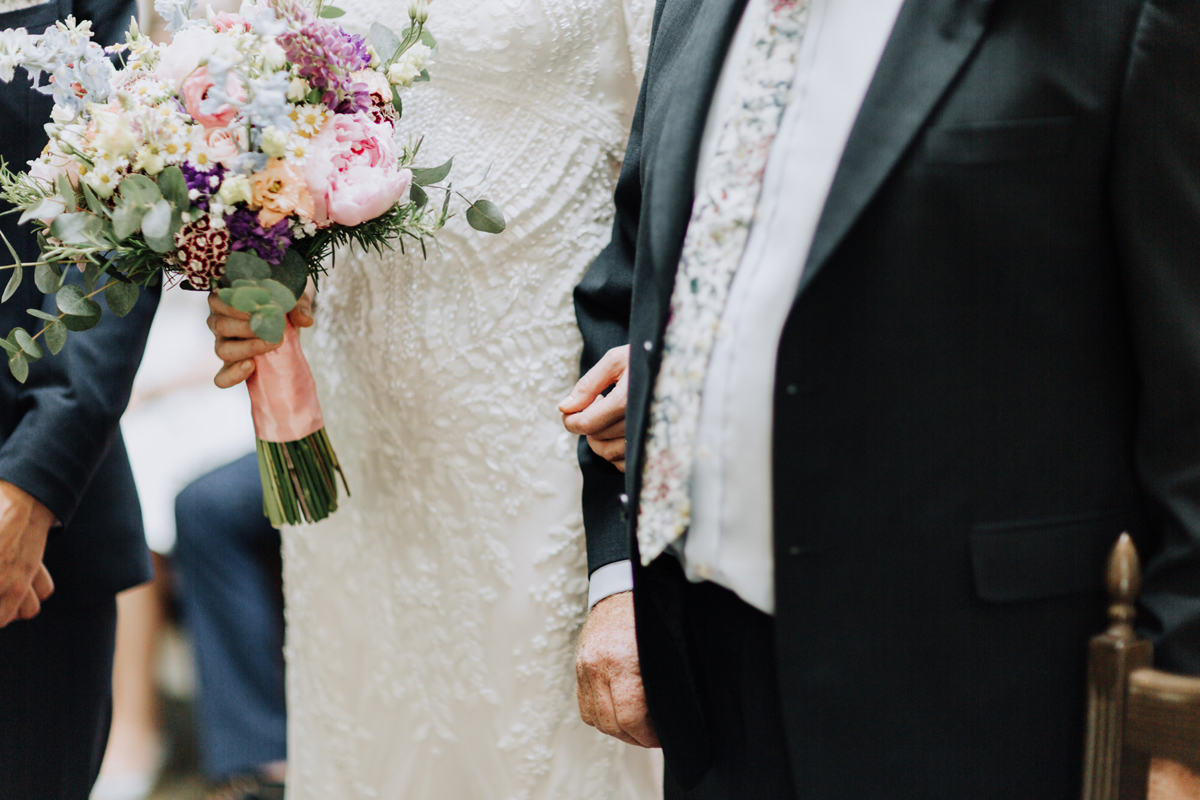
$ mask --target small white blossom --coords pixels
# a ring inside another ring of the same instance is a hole
[[[268,127],[263,131],[261,143],[262,152],[273,158],[282,158],[286,153],[288,146],[288,135],[284,132],[275,127]]]

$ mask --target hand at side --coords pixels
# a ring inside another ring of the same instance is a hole
[[[0,629],[16,619],[31,619],[40,612],[41,603],[52,594],[54,587],[49,574],[42,562],[49,530],[54,521],[54,515],[30,494],[8,482],[0,481]]]
[[[625,425],[629,355],[629,345],[610,349],[602,359],[579,380],[570,394],[559,406],[566,429],[575,434],[586,436],[590,448],[598,455],[616,466],[621,472],[625,472]],[[612,391],[606,395],[601,394],[610,387]]]
[[[603,732],[629,744],[650,748],[659,747],[659,741],[649,714],[642,682],[635,634],[633,601],[631,591],[609,596],[594,606],[581,632],[576,655],[577,697],[583,721]]]
[[[210,315],[207,322],[216,339],[215,352],[224,363],[213,380],[219,388],[230,388],[247,379],[254,371],[253,358],[278,348],[281,344],[271,344],[257,337],[249,325],[250,315],[234,308],[221,300],[215,291],[209,294]],[[311,326],[314,320],[312,307],[315,289],[311,279],[304,293],[288,316],[293,325],[298,328]]]

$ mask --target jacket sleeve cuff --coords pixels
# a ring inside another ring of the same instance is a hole
[[[590,577],[589,586],[588,605],[589,611],[599,602],[613,595],[632,590],[633,584],[632,562],[626,559],[609,563],[595,570]]]

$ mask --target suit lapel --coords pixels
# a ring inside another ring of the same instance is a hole
[[[666,0],[656,46],[661,46],[669,38],[669,46],[678,50],[669,75],[648,99],[648,108],[657,107],[648,120],[651,128],[661,126],[654,150],[651,182],[654,189],[649,195],[652,256],[660,292],[664,293],[661,308],[665,311],[679,258],[679,249],[690,217],[700,144],[713,95],[731,42],[748,0]]]
[[[978,43],[984,31],[986,13],[993,0],[908,0],[902,9],[844,151],[811,248],[799,290],[803,291],[825,264],[887,178]]]

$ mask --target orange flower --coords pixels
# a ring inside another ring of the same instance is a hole
[[[259,206],[259,222],[264,228],[272,226],[287,217],[297,214],[306,219],[312,219],[314,212],[314,201],[309,192],[303,176],[295,167],[280,159],[269,159],[266,169],[251,176],[253,195],[253,204]]]

